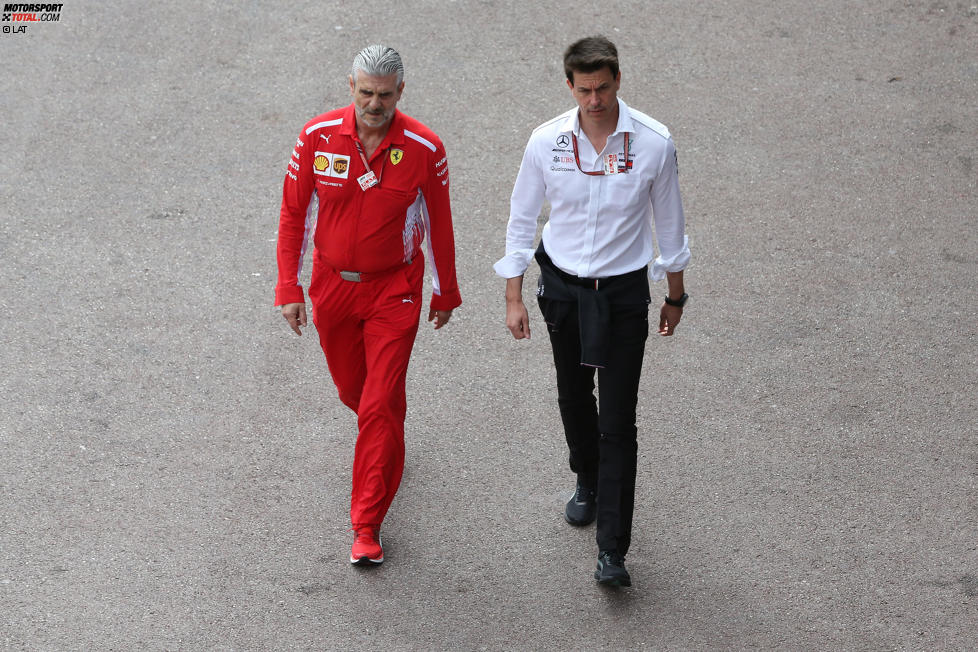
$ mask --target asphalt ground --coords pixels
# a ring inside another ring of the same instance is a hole
[[[336,2],[149,3],[66,0],[59,20],[0,35],[0,501],[0,645],[7,649],[711,649],[966,650],[978,647],[978,408],[978,216],[978,8],[972,2],[753,2],[393,2],[372,7]],[[608,35],[621,49],[623,99],[669,126],[677,143],[693,261],[685,276],[692,300],[674,339],[650,338],[639,404],[640,458],[635,533],[628,563],[635,587],[610,592],[594,584],[594,528],[571,529],[560,516],[573,484],[557,419],[549,345],[536,311],[532,341],[515,342],[504,327],[503,283],[490,269],[503,250],[509,195],[529,131],[573,104],[562,79],[561,54],[570,41],[596,32]],[[383,529],[387,563],[366,572],[349,566],[348,500],[355,421],[333,390],[313,328],[297,339],[271,305],[281,184],[295,136],[308,117],[348,102],[346,76],[355,51],[374,41],[400,50],[408,70],[401,109],[433,127],[448,149],[463,304],[443,331],[421,328],[410,370],[406,476]]]

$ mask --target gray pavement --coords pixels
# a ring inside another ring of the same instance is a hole
[[[745,649],[969,650],[978,647],[978,371],[978,6],[965,2],[540,2],[393,2],[372,7],[336,2],[151,3],[67,1],[59,21],[0,36],[0,558],[0,646],[7,649]],[[671,127],[677,143],[693,256],[686,282],[693,300],[675,339],[650,339],[639,406],[640,460],[636,532],[628,562],[636,587],[612,592],[595,586],[593,529],[571,530],[560,517],[572,484],[553,397],[549,344],[535,312],[533,340],[515,343],[503,326],[503,285],[490,268],[502,252],[510,189],[531,128],[571,106],[559,59],[568,42],[594,32],[609,35],[622,51],[622,98]],[[355,51],[371,41],[399,48],[408,67],[402,108],[438,131],[449,151],[463,304],[445,330],[421,329],[409,377],[408,456],[404,482],[384,528],[387,564],[366,573],[348,566],[348,499],[355,420],[336,398],[313,329],[296,339],[271,305],[280,185],[295,136],[305,119],[348,100],[345,77]]]

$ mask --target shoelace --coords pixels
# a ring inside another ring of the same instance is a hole
[[[624,563],[624,558],[621,554],[615,553],[604,553],[602,556],[608,564],[615,566],[622,567]]]
[[[594,496],[594,491],[585,487],[582,485],[578,485],[576,489],[575,502],[581,503],[586,502],[593,500]]]
[[[378,537],[373,528],[367,527],[363,527],[354,531],[355,541],[360,542],[361,537],[366,541],[371,541],[376,543],[378,541]]]

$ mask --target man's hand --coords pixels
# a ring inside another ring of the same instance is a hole
[[[530,339],[530,329],[528,313],[521,297],[513,300],[507,299],[506,306],[506,324],[515,339]]]
[[[662,336],[672,336],[676,327],[680,321],[683,313],[683,308],[663,303],[660,312],[660,316],[658,333]]]
[[[528,313],[522,299],[522,287],[523,275],[508,278],[505,295],[506,299],[506,325],[515,339],[530,339],[530,330]]]
[[[307,321],[305,303],[290,303],[281,306],[281,313],[295,333],[300,336],[302,335],[300,326],[306,327]]]
[[[664,302],[660,310],[660,317],[658,333],[662,336],[671,336],[681,319],[683,311],[683,307],[672,306]],[[683,278],[683,271],[677,272],[667,272],[666,275],[669,288],[668,291],[668,296],[677,299],[685,294]]]
[[[437,330],[447,324],[451,317],[453,310],[439,310],[429,309],[428,321],[430,322],[434,320],[434,329]]]

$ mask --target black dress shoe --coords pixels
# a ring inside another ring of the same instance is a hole
[[[566,505],[565,514],[565,519],[569,524],[577,526],[585,526],[594,521],[596,514],[596,493],[594,489],[584,486],[578,481],[574,496],[570,499]]]
[[[598,558],[597,568],[594,574],[595,579],[602,585],[627,587],[631,585],[630,577],[624,566],[624,557],[616,552],[601,552]]]

